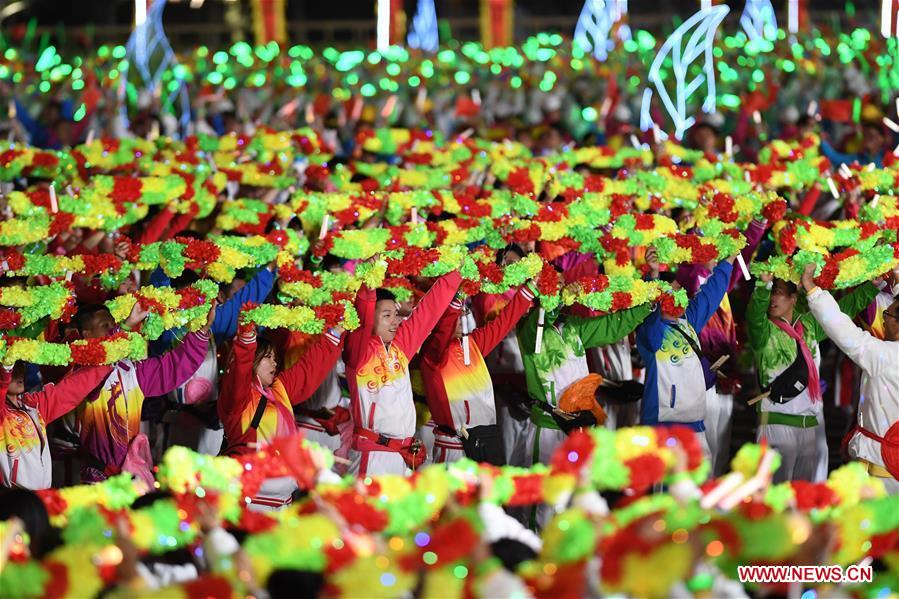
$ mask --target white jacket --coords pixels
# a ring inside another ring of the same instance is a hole
[[[882,437],[893,423],[899,420],[899,342],[879,340],[855,325],[850,317],[840,311],[837,303],[829,293],[816,288],[808,297],[808,305],[828,336],[863,372],[858,418],[858,425]],[[883,466],[879,443],[856,432],[849,443],[850,456]]]

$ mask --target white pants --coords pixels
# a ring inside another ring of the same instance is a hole
[[[759,431],[758,439],[761,439],[763,433],[767,435],[769,446],[780,454],[782,459],[780,468],[774,473],[773,480],[774,484],[795,480],[815,481],[819,464],[819,453],[817,445],[817,427],[804,428],[774,424],[768,424]],[[825,440],[825,461],[826,459],[826,438]]]
[[[316,443],[334,452],[335,452],[341,447],[341,439],[340,435],[336,435],[332,436],[323,429],[319,428],[315,428],[311,425],[298,423],[298,428],[303,434],[305,439]]]
[[[556,449],[563,443],[567,436],[563,431],[545,428],[539,428],[539,443],[537,439],[538,427],[532,425],[527,433],[527,441],[529,465],[537,463],[549,464],[552,456]],[[555,514],[554,507],[542,503],[536,509],[536,517],[531,519],[536,525],[538,530],[542,529],[552,518]],[[534,457],[539,458],[534,461]]]
[[[728,469],[728,461],[730,450],[731,428],[731,421],[734,403],[733,394],[720,394],[713,388],[706,391],[706,415],[704,421],[706,429],[706,436],[710,450],[711,458],[711,475],[717,477],[726,473]]]
[[[826,430],[823,412],[818,418],[819,425],[815,427],[816,441],[817,459],[815,473],[814,482],[823,482],[827,480],[829,472],[829,451],[827,443]]]
[[[256,512],[271,512],[284,510],[289,505],[293,493],[297,488],[296,481],[291,477],[279,477],[275,478],[266,479],[254,497],[252,502],[248,505],[248,510]]]
[[[366,452],[359,452],[354,450],[350,452],[351,463],[349,467],[349,472],[361,477],[385,474],[392,474],[406,476],[411,475],[411,469],[408,468],[405,461],[399,453],[395,452],[374,451]]]
[[[445,436],[439,433],[434,433],[434,445],[432,453],[430,454],[432,463],[450,463],[458,461],[465,457],[464,449],[462,443],[458,438]]]
[[[435,448],[435,430],[436,424],[433,420],[429,420],[417,430],[416,436],[421,442],[424,447],[425,454],[428,458],[424,464],[430,463],[431,458],[434,454]]]
[[[616,430],[629,427],[637,426],[639,419],[641,401],[631,403],[606,405],[602,406],[607,415],[606,421],[604,427],[610,430]]]

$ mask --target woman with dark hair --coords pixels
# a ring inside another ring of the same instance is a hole
[[[49,534],[53,531],[45,505],[38,495],[29,490],[20,488],[0,488],[0,521],[7,521],[15,518],[19,520],[24,531],[28,536],[30,555],[36,559],[40,559],[47,548],[45,542]]]
[[[257,451],[277,439],[295,434],[297,430],[292,407],[306,400],[319,386],[330,371],[340,354],[343,329],[338,327],[328,329],[298,362],[284,372],[278,372],[278,363],[274,346],[266,339],[257,339],[255,325],[241,323],[223,380],[218,403],[218,412],[224,427],[226,442],[226,454],[233,455]],[[281,509],[291,502],[296,485],[291,477],[266,480],[257,496],[251,499],[251,509],[265,511]]]

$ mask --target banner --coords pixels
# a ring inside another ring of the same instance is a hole
[[[274,40],[283,46],[287,41],[286,18],[285,14],[286,8],[286,0],[252,0],[253,27],[256,45],[262,45]]]
[[[482,41],[485,48],[490,48],[500,46],[508,46],[514,43],[514,0],[480,0],[480,25]]]

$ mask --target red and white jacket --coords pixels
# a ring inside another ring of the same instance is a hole
[[[3,445],[3,452],[0,456],[0,484],[38,490],[51,487],[52,472],[51,461],[46,425],[76,408],[90,392],[106,379],[112,369],[109,365],[83,368],[70,372],[56,384],[47,384],[41,391],[21,394],[13,400],[7,398],[7,390],[11,380],[11,372],[0,367],[0,439]]]
[[[360,327],[348,334],[344,358],[351,397],[351,414],[356,429],[375,433],[391,439],[408,440],[416,433],[416,414],[409,372],[409,360],[417,353],[443,313],[461,283],[459,272],[453,271],[438,279],[405,321],[401,323],[393,341],[387,345],[374,334],[376,293],[364,286],[357,292],[356,305],[360,320]],[[354,446],[361,447],[358,433],[354,438]],[[361,449],[364,461],[369,450]]]
[[[457,320],[461,313],[462,303],[456,299],[451,303],[422,349],[422,372],[428,405],[435,422],[459,432],[463,428],[497,424],[492,380],[484,358],[498,346],[530,307],[534,295],[522,286],[507,305],[488,323],[474,330],[469,336],[469,364],[465,365],[462,341],[453,338]]]

